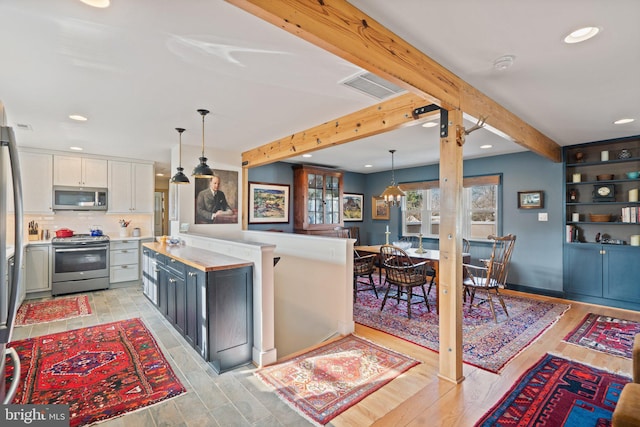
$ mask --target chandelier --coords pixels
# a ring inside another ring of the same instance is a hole
[[[395,184],[394,167],[394,154],[396,150],[388,150],[391,154],[392,158],[392,176],[391,185],[388,186],[380,196],[384,199],[387,205],[392,206],[400,206],[402,199],[406,194]]]

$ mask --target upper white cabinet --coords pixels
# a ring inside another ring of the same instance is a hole
[[[116,161],[109,161],[109,192],[108,211],[111,213],[153,213],[154,207],[154,173],[153,164],[135,163]]]
[[[27,152],[24,151],[19,153],[23,191],[23,207],[25,213],[52,213],[52,198],[53,156],[50,154]]]
[[[57,186],[66,186],[97,187],[106,188],[108,185],[108,160],[89,158],[57,155],[53,155],[54,167],[53,184]]]

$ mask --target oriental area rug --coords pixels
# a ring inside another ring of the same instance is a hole
[[[18,352],[22,367],[20,385],[12,404],[69,404],[70,426],[80,426],[119,416],[131,411],[183,394],[186,390],[174,373],[154,339],[141,320],[136,318],[32,338],[13,342],[8,345]],[[8,361],[6,379],[8,385],[13,373],[13,368]]]
[[[510,427],[543,426],[611,426],[611,418],[623,387],[631,378],[615,374],[556,356],[547,354],[524,374],[519,379],[498,403],[476,423],[477,427],[493,427],[506,426]]]
[[[562,340],[566,342],[609,354],[631,359],[634,339],[635,335],[640,333],[640,322],[616,318],[592,313],[588,313],[585,317],[575,329]]]
[[[353,335],[349,335],[286,361],[256,371],[255,375],[274,391],[281,399],[298,412],[315,423],[323,425],[409,369],[421,363],[411,358]]]
[[[517,296],[503,295],[509,314],[508,318],[496,301],[498,322],[495,322],[487,303],[478,304],[470,310],[466,304],[463,307],[463,362],[494,373],[499,373],[506,364],[532,343],[561,317],[571,307],[566,304],[559,304]],[[379,290],[379,300],[372,291],[359,291],[353,309],[355,322],[387,333],[437,352],[439,351],[439,319],[435,309],[435,298],[429,294],[430,313],[424,304],[412,305],[412,318],[408,320],[406,302],[396,303],[395,299],[388,299],[384,309],[380,310],[384,294]]]
[[[23,302],[17,313],[15,326],[24,326],[69,319],[71,318],[90,315],[92,312],[87,295],[64,298],[58,298],[49,300],[35,301],[30,302],[28,301]]]

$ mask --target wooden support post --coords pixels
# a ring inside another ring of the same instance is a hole
[[[463,147],[457,143],[457,131],[463,127],[463,119],[461,110],[450,110],[448,116],[448,135],[440,139],[440,233],[439,247],[440,251],[438,288],[439,292],[439,377],[458,384],[464,380],[462,365],[462,240],[461,232],[463,220],[462,203],[463,179]]]

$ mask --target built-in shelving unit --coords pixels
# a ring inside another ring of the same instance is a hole
[[[640,209],[637,194],[640,188],[640,179],[627,174],[640,171],[640,136],[563,147],[565,180],[564,290],[568,297],[588,302],[640,310],[640,287],[637,283],[640,272],[640,246],[630,245],[640,234],[640,224],[637,213]],[[636,210],[635,219],[631,214]]]

